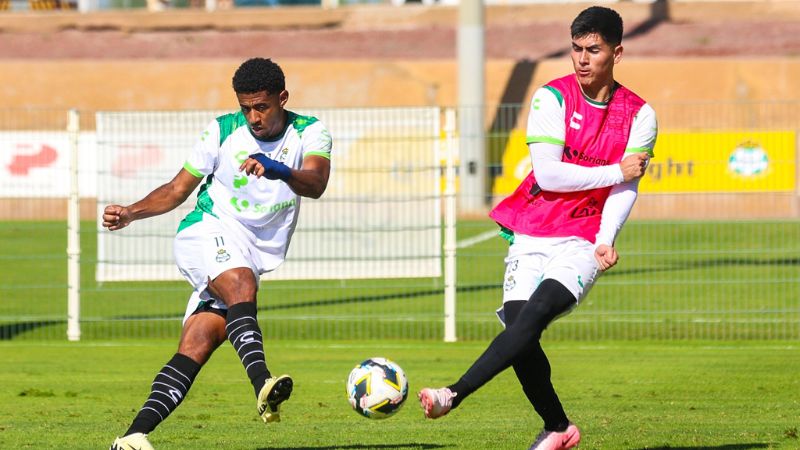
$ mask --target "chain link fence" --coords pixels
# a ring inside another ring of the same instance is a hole
[[[660,132],[653,166],[641,186],[639,200],[616,245],[622,257],[618,266],[600,278],[583,305],[547,332],[548,339],[800,339],[800,202],[798,198],[798,103],[758,103],[693,103],[658,105]],[[196,137],[217,112],[136,113],[117,123],[130,126],[127,143],[113,142],[101,132],[102,114],[81,111],[78,131],[70,135],[67,111],[0,110],[0,152],[4,174],[0,182],[0,250],[2,311],[0,315],[0,339],[64,339],[67,334],[69,291],[77,292],[80,302],[77,319],[82,339],[177,337],[190,287],[176,276],[168,246],[179,217],[166,216],[160,229],[144,221],[111,236],[98,229],[97,212],[108,202],[132,201],[173,176]],[[285,269],[312,264],[314,247],[326,247],[332,274],[322,278],[263,280],[259,297],[259,317],[266,338],[361,339],[442,339],[445,334],[445,296],[450,283],[444,275],[447,155],[457,160],[457,130],[447,129],[444,110],[425,108],[407,110],[387,108],[355,111],[326,110],[306,111],[335,124],[332,186],[318,204],[304,202],[300,226]],[[461,340],[487,340],[501,330],[493,312],[501,303],[506,244],[485,214],[456,214],[454,256],[455,336]],[[486,135],[487,163],[486,209],[513,189],[530,164],[524,142],[525,106],[504,104],[484,112],[493,121]],[[98,277],[100,265],[121,265],[102,250],[124,242],[139,268],[161,276],[120,279]],[[363,270],[382,266],[371,254],[408,261],[401,276],[345,276],[345,264],[361,264]],[[79,236],[78,277],[69,281],[69,233]],[[67,227],[71,180],[76,179],[81,201],[73,202],[80,227]],[[157,162],[159,169],[113,172],[118,156],[126,169]],[[188,135],[171,132],[167,123],[181,123],[189,115]],[[70,173],[71,144],[77,149],[75,172]],[[162,145],[160,157],[147,147],[148,142]],[[341,213],[335,219],[325,214],[332,209]],[[307,215],[309,228],[301,229]]]

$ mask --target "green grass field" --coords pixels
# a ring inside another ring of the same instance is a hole
[[[413,394],[426,385],[438,386],[454,381],[483,349],[486,343],[467,343],[347,341],[270,341],[266,347],[271,369],[292,374],[296,384],[292,398],[283,406],[283,422],[265,427],[256,414],[252,390],[230,345],[223,345],[203,370],[182,406],[149,437],[158,450],[198,448],[222,449],[526,449],[542,425],[524,398],[511,371],[502,373],[445,418],[425,421]],[[797,342],[607,342],[544,342],[554,369],[553,379],[571,419],[582,427],[584,449],[799,449],[800,365]],[[0,343],[3,369],[0,373],[0,449],[40,448],[76,449],[107,448],[117,434],[124,432],[147,395],[153,376],[175,351],[173,340],[71,343],[16,341]],[[349,370],[363,358],[380,355],[395,359],[407,372],[412,395],[397,415],[382,421],[370,421],[353,412],[345,400],[344,383]]]
[[[620,265],[603,277],[581,307],[549,328],[543,341],[554,368],[554,383],[571,418],[583,428],[583,449],[798,449],[800,420],[798,339],[800,335],[800,224],[789,221],[731,223],[631,222],[616,244],[622,256]],[[259,318],[267,341],[267,354],[272,370],[293,374],[297,390],[285,407],[283,422],[267,429],[256,417],[252,391],[230,346],[225,344],[202,372],[184,404],[150,437],[158,450],[197,448],[232,449],[512,449],[527,448],[542,425],[522,395],[512,372],[503,373],[446,418],[426,422],[413,397],[397,415],[384,421],[370,421],[349,410],[344,393],[345,376],[356,363],[370,356],[386,356],[399,362],[408,374],[412,390],[454,382],[501,328],[492,313],[500,301],[505,243],[495,237],[458,250],[458,344],[442,344],[442,279],[423,279],[262,283]],[[66,290],[66,225],[62,222],[0,222],[0,306],[0,448],[107,448],[115,436],[124,431],[147,395],[152,378],[175,350],[188,289],[185,283],[95,283],[96,234],[91,223],[83,224],[81,265],[82,343],[65,342]],[[459,222],[459,241],[493,229],[487,221]]]
[[[627,224],[616,245],[621,255],[620,263],[599,280],[584,304],[550,331],[552,339],[800,339],[800,224],[796,221],[706,222],[633,222]],[[267,338],[326,339],[440,339],[443,334],[443,311],[444,281],[441,277],[410,279],[366,280],[280,281],[263,282],[259,298]],[[4,275],[0,283],[0,339],[62,339],[65,333],[67,275],[66,270],[66,225],[62,222],[0,222],[0,272]],[[175,337],[190,289],[184,281],[156,282],[95,283],[96,241],[95,223],[83,222],[81,237],[81,324],[84,339]],[[487,340],[497,333],[499,325],[492,311],[500,305],[506,243],[497,236],[457,250],[457,330],[460,340]],[[459,242],[497,229],[490,221],[460,221],[457,229]]]

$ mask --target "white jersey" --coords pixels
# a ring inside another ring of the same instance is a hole
[[[326,127],[314,117],[303,116],[287,111],[288,117],[285,132],[272,140],[262,140],[253,136],[244,115],[239,112],[218,117],[208,125],[185,162],[184,168],[197,177],[208,177],[199,190],[196,208],[180,224],[178,232],[202,220],[205,215],[213,215],[246,240],[244,244],[256,248],[260,254],[259,268],[262,273],[274,269],[283,262],[293,233],[296,226],[301,197],[293,192],[285,182],[245,174],[238,169],[251,153],[261,153],[294,169],[301,169],[304,156],[316,155],[330,159],[332,140]]]

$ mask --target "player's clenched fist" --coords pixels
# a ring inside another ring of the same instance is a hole
[[[130,224],[131,220],[127,208],[119,205],[110,205],[105,207],[103,215],[103,226],[107,228],[111,231],[118,230],[125,227]]]
[[[602,244],[597,246],[595,250],[595,257],[598,263],[598,266],[602,272],[611,268],[617,263],[618,259],[618,255],[615,249],[608,245]]]
[[[649,155],[645,152],[639,152],[626,156],[620,163],[620,167],[622,171],[625,182],[631,181],[644,175],[646,169],[649,161]]]

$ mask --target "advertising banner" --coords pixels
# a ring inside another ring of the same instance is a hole
[[[647,174],[639,185],[639,193],[788,192],[796,190],[796,133],[792,131],[725,131],[721,132],[663,132],[659,134],[655,150],[655,157],[651,160]],[[503,173],[494,180],[493,194],[499,196],[509,195],[531,170],[531,162],[523,130],[512,130],[502,161]]]

